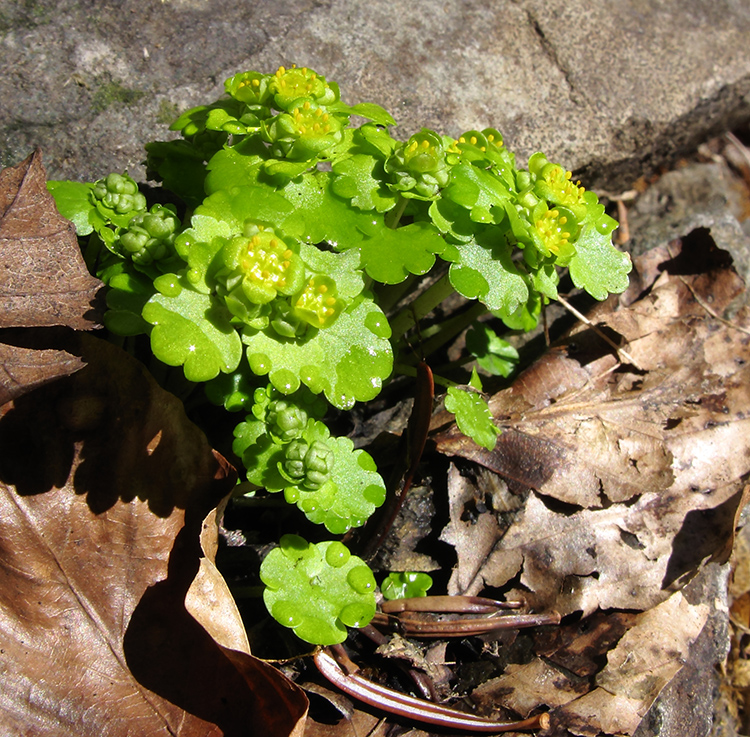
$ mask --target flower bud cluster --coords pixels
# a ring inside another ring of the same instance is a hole
[[[286,338],[300,338],[310,326],[319,329],[330,327],[345,305],[339,297],[335,280],[324,274],[309,274],[305,264],[299,255],[299,244],[268,226],[247,222],[243,234],[230,239],[219,254],[223,267],[216,273],[217,291],[236,320],[260,331],[269,326],[279,335]]]
[[[176,233],[180,225],[174,206],[154,204],[149,212],[134,216],[125,230],[120,233],[116,242],[122,254],[131,258],[133,262],[145,266],[173,255],[174,251],[173,246]]]
[[[334,454],[325,442],[316,440],[309,444],[299,439],[291,442],[285,447],[285,459],[283,463],[284,470],[288,476],[304,489],[317,490],[330,479],[331,472],[333,468]]]
[[[281,450],[282,459],[278,464],[278,471],[287,483],[293,495],[303,492],[317,491],[330,479],[335,463],[334,453],[324,438],[315,435],[316,421],[314,417],[321,414],[319,406],[305,405],[305,392],[291,396],[282,396],[270,386],[256,389],[251,410],[253,417],[263,423],[270,443]]]
[[[558,164],[548,161],[544,154],[538,153],[530,157],[528,170],[519,170],[516,177],[518,192],[516,202],[516,210],[525,223],[525,232],[519,235],[519,245],[533,245],[534,251],[524,250],[524,258],[529,265],[536,266],[539,258],[552,260],[559,266],[566,266],[576,254],[576,243],[586,222],[592,222],[596,228],[613,229],[615,221],[605,215],[594,194],[585,190],[579,182],[573,182],[571,173]]]
[[[392,155],[385,161],[385,169],[391,176],[390,188],[406,197],[428,200],[438,198],[441,189],[447,185],[450,179],[450,168],[446,156],[446,148],[442,138],[436,133],[428,129],[423,129],[396,148]]]
[[[138,185],[131,177],[126,174],[111,173],[105,178],[94,183],[92,193],[95,200],[119,215],[136,214],[146,210],[147,204],[145,196],[139,192]]]

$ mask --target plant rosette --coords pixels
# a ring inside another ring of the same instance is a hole
[[[611,243],[616,222],[565,168],[538,152],[521,168],[497,129],[469,130],[455,139],[424,128],[404,142],[392,136],[395,119],[376,103],[344,103],[338,85],[311,68],[294,66],[271,73],[244,71],[227,78],[223,97],[185,112],[170,126],[181,138],[147,144],[146,174],[158,184],[153,203],[127,173],[113,173],[95,182],[48,182],[60,212],[74,222],[88,269],[108,286],[105,327],[128,343],[144,334],[156,366],[180,368],[181,388],[194,404],[198,385],[212,403],[247,416],[235,426],[233,449],[246,467],[248,486],[282,495],[310,521],[337,535],[362,525],[385,498],[385,485],[370,455],[346,437],[333,437],[324,422],[329,406],[341,412],[374,399],[395,373],[412,365],[409,329],[455,292],[476,304],[467,313],[473,321],[485,309],[509,330],[533,330],[545,302],[556,299],[561,272],[566,269],[574,285],[600,300],[627,287],[631,261]],[[370,605],[346,596],[371,596],[330,582],[335,601],[304,615],[303,591],[310,601],[323,600],[317,579],[352,573],[363,581],[369,568],[352,556],[338,567],[327,558],[344,554],[336,542],[312,546],[286,535],[280,549],[266,558],[267,604],[274,617],[311,641],[340,642],[346,627],[367,620]],[[475,371],[470,382],[434,377],[449,388],[444,401],[461,431],[486,448],[493,448],[498,434]],[[492,328],[477,322],[467,336],[468,357],[489,374],[511,376],[519,355]],[[281,563],[299,567],[298,594],[288,600],[274,575]]]

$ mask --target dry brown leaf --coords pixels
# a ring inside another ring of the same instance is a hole
[[[596,688],[587,694],[567,704],[555,713],[556,721],[563,722],[572,734],[633,734],[653,702],[662,690],[678,672],[687,658],[690,646],[698,636],[708,616],[708,606],[704,604],[692,605],[678,592],[657,607],[638,615],[633,626],[625,633],[615,648],[608,653],[606,667],[596,676]]]
[[[64,325],[79,330],[89,330],[100,321],[100,306],[95,302],[103,284],[90,275],[82,258],[73,224],[60,215],[46,187],[46,173],[42,164],[41,152],[37,150],[21,163],[0,172],[0,252],[3,256],[0,262],[0,301],[3,306],[0,316],[0,327],[28,327]]]
[[[478,447],[452,430],[437,438],[437,448],[478,462],[533,490],[511,526],[481,565],[472,564],[481,573],[465,593],[477,593],[483,585],[502,586],[516,577],[529,591],[524,594],[534,608],[589,614],[599,608],[645,609],[656,605],[688,580],[705,560],[727,557],[750,463],[750,337],[707,314],[692,294],[701,292],[720,311],[742,287],[734,271],[717,267],[704,274],[669,273],[667,267],[681,264],[678,243],[661,252],[661,273],[638,300],[628,295],[594,313],[596,323],[613,327],[628,340],[628,351],[646,371],[617,365],[609,350],[595,347],[596,336],[585,326],[490,402],[493,413],[507,427],[493,453]],[[568,370],[572,356],[589,381],[564,381],[562,393],[555,375]],[[657,273],[654,254],[649,254],[650,273]],[[544,399],[543,386],[550,385],[550,396]],[[565,503],[561,506],[549,502],[550,497]]]
[[[211,511],[203,521],[200,538],[203,554],[198,572],[186,594],[185,605],[187,610],[221,646],[241,652],[250,654],[250,646],[247,635],[241,616],[227,584],[215,564],[218,542],[219,521],[223,513],[225,502]]]
[[[108,343],[81,334],[69,348],[88,364],[83,370],[27,394],[6,407],[0,423],[0,645],[4,686],[0,695],[0,730],[3,734],[106,735],[254,735],[276,737],[301,734],[307,704],[303,693],[276,670],[244,653],[220,646],[186,610],[185,597],[203,558],[200,541],[202,522],[232,486],[232,471],[211,450],[201,432],[187,420],[180,401],[160,389],[137,362]]]
[[[97,300],[103,285],[89,274],[83,261],[73,225],[60,215],[46,187],[46,173],[41,162],[41,154],[37,151],[20,164],[0,171],[0,302],[3,306],[0,315],[0,363],[0,405],[50,381],[78,370],[83,366],[80,359],[54,346],[60,340],[61,330],[20,331],[7,329],[14,327],[65,326],[86,331],[97,326],[101,319],[101,303]]]
[[[498,473],[517,494],[515,506],[478,488],[476,471],[451,469],[449,476],[450,522],[441,537],[456,547],[457,563],[449,586],[452,593],[478,594],[487,586],[500,588],[509,599],[523,599],[534,610],[582,616],[580,622],[532,635],[536,656],[486,683],[473,694],[480,704],[500,704],[523,715],[545,704],[553,707],[553,735],[633,734],[662,689],[673,680],[705,624],[710,607],[683,596],[679,591],[709,560],[727,561],[741,510],[747,501],[750,461],[750,315],[740,312],[733,327],[718,317],[743,288],[725,253],[718,250],[704,231],[637,259],[633,283],[627,294],[609,300],[590,315],[592,322],[622,344],[638,365],[622,364],[591,327],[581,325],[489,403],[504,432],[492,453],[463,438],[454,426],[436,437],[437,449],[470,460]],[[490,521],[469,512],[478,507],[477,494],[491,508]]]
[[[80,358],[65,351],[49,348],[49,336],[43,336],[41,341],[37,340],[41,347],[29,347],[10,344],[8,331],[4,331],[2,337],[5,342],[0,342],[0,405],[17,398],[23,394],[58,378],[73,373],[84,366]]]
[[[448,593],[454,595],[476,589],[477,579],[481,574],[482,568],[498,541],[507,530],[507,526],[501,525],[496,515],[477,513],[480,507],[484,502],[485,490],[481,489],[479,483],[471,481],[460,474],[455,466],[451,463],[447,476],[450,522],[440,534],[440,540],[455,547],[457,558],[448,586]],[[509,494],[503,499],[497,499],[501,496],[499,488],[492,498],[492,509],[501,512],[519,508],[521,500]]]

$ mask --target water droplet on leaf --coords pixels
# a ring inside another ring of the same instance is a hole
[[[298,607],[290,602],[284,601],[280,601],[273,605],[272,616],[281,624],[288,627],[295,627],[302,623],[302,619],[298,612]]]
[[[274,372],[270,377],[274,386],[280,391],[285,394],[290,394],[298,389],[300,383],[299,379],[294,373],[287,369],[281,369]]]
[[[350,586],[357,592],[361,594],[365,594],[374,591],[376,584],[371,570],[366,565],[354,567],[347,575],[347,580]]]
[[[391,328],[385,315],[377,313],[369,313],[365,319],[365,325],[372,333],[378,337],[386,339],[391,338]]]
[[[351,554],[348,548],[338,541],[334,541],[329,546],[325,555],[327,563],[334,568],[341,568],[349,559]]]
[[[172,274],[165,274],[154,279],[154,287],[163,295],[169,297],[177,297],[182,290],[181,286],[176,275]]]
[[[339,614],[339,620],[345,625],[351,627],[361,627],[368,623],[372,617],[373,613],[372,608],[362,603],[351,603],[344,607]]]
[[[264,375],[268,373],[272,365],[269,357],[264,354],[256,353],[248,356],[248,360],[252,371],[257,375]]]

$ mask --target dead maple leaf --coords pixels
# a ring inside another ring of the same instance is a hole
[[[272,667],[246,654],[239,621],[223,613],[217,641],[186,609],[185,598],[202,565],[201,532],[210,558],[211,512],[232,487],[234,471],[210,449],[203,434],[187,420],[179,400],[159,388],[137,361],[105,342],[80,333],[71,338],[70,352],[86,361],[85,369],[28,393],[4,407],[0,423],[0,659],[3,687],[0,696],[0,730],[3,734],[106,735],[257,735],[276,737],[301,734],[307,703],[301,691]],[[215,618],[216,607],[196,606],[203,622]],[[227,608],[226,595],[213,585],[212,602]]]
[[[99,320],[99,310],[94,308],[94,301],[102,286],[101,282],[90,275],[83,261],[73,225],[57,211],[54,200],[46,189],[46,173],[42,164],[41,152],[37,150],[17,166],[5,169],[0,174],[0,297],[3,308],[0,318],[0,327],[27,327],[63,325],[80,330],[90,330]]]
[[[46,176],[40,152],[36,152],[16,166],[0,171],[0,302],[0,342],[0,405],[56,378],[79,370],[83,365],[80,359],[53,346],[61,339],[61,328],[50,331],[50,326],[63,326],[79,330],[90,330],[101,322],[102,305],[99,298],[103,284],[89,274],[82,257],[73,225],[58,213],[54,200],[46,189]],[[39,331],[7,330],[20,327],[47,328]]]

